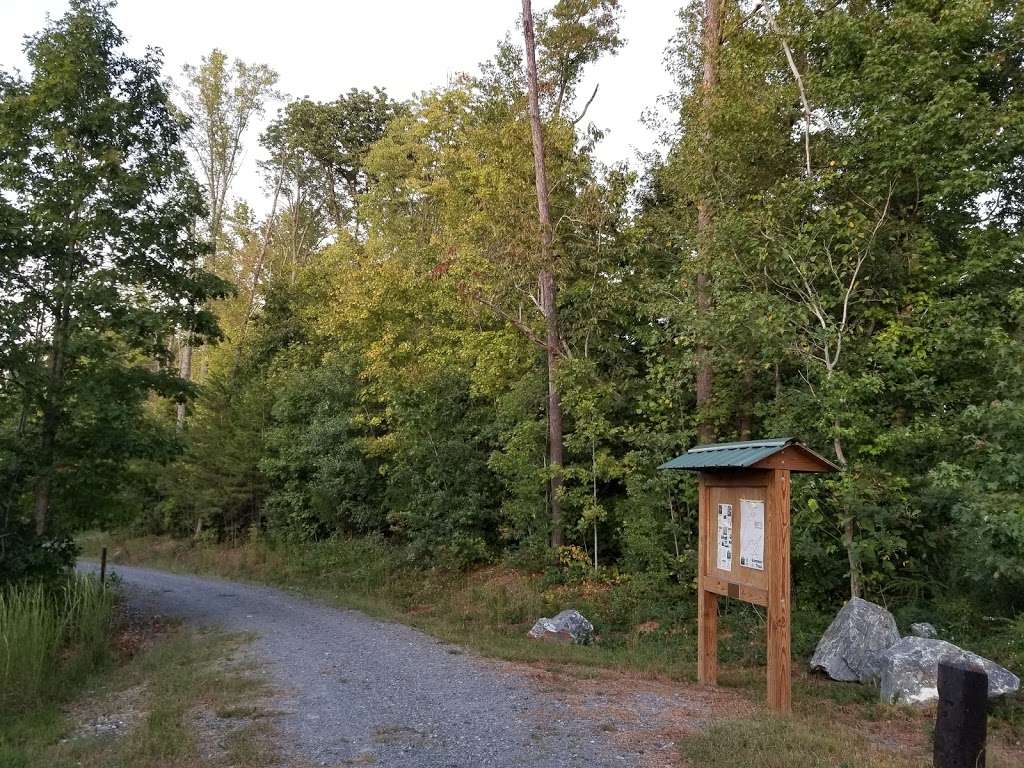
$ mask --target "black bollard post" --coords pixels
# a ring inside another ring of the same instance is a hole
[[[939,661],[937,682],[939,699],[935,730],[933,761],[935,768],[984,768],[987,731],[988,677],[980,667],[960,661]]]
[[[100,579],[100,583],[105,584],[107,565],[107,547],[102,547],[101,552]]]

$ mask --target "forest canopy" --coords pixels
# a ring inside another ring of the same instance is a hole
[[[478,69],[402,102],[382,89],[347,89],[341,72],[336,100],[286,99],[271,68],[214,51],[183,73],[162,73],[158,52],[131,59],[105,2],[75,0],[69,13],[26,42],[32,75],[0,75],[0,372],[1,578],[15,578],[77,530],[101,524],[217,541],[255,535],[294,542],[373,534],[425,565],[464,567],[508,557],[541,564],[560,552],[598,571],[684,585],[693,582],[696,498],[692,479],[656,467],[698,442],[792,435],[830,457],[843,471],[795,484],[793,504],[793,582],[802,599],[825,604],[850,593],[896,601],[965,594],[1007,615],[1024,600],[1024,287],[1022,277],[1024,187],[1024,9],[1010,0],[769,3],[721,0],[683,4],[665,57],[676,83],[663,153],[650,146],[640,170],[597,162],[601,128],[587,120],[586,68],[622,46],[618,0],[559,0],[536,18],[536,67],[550,226],[538,218],[537,166],[522,35],[510,34]],[[265,112],[267,213],[232,193],[254,120]]]

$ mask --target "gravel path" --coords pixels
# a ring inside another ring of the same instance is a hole
[[[278,724],[286,745],[297,758],[320,766],[377,765],[389,768],[597,768],[638,765],[641,757],[623,751],[591,722],[575,717],[563,701],[539,690],[515,672],[405,626],[373,619],[355,611],[335,609],[270,588],[125,566],[115,566],[130,605],[137,610],[181,618],[191,623],[256,634],[252,649],[281,694],[275,703],[283,712]]]

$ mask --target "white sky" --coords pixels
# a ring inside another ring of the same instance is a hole
[[[279,89],[292,96],[328,100],[353,87],[383,86],[397,100],[445,83],[457,72],[472,72],[495,52],[495,43],[514,29],[521,7],[519,0],[124,0],[112,12],[134,51],[151,44],[164,49],[166,74],[178,79],[184,63],[195,63],[215,46],[250,63],[267,63],[280,74]],[[580,91],[584,100],[598,82],[601,88],[586,118],[609,132],[597,150],[599,159],[608,164],[623,160],[634,162],[637,150],[650,151],[657,137],[640,122],[644,112],[658,107],[658,98],[669,92],[673,86],[663,64],[663,52],[676,27],[677,10],[686,0],[623,0],[622,33],[627,43],[619,53],[594,65]],[[21,49],[25,35],[40,30],[48,13],[57,18],[67,10],[67,0],[0,0],[0,68],[28,71]],[[249,134],[243,168],[231,193],[249,200],[259,211],[265,208],[256,165],[260,124]],[[549,8],[554,0],[535,0],[535,12]]]

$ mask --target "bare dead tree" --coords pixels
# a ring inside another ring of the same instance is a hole
[[[563,482],[563,464],[564,444],[562,415],[558,377],[558,371],[562,350],[557,303],[557,288],[554,271],[553,235],[544,151],[544,143],[539,104],[534,22],[530,0],[523,0],[522,7],[526,63],[528,102],[533,152],[542,268],[539,274],[540,310],[545,320],[546,332],[545,346],[547,359],[548,389],[548,445],[551,533],[551,546],[557,547],[563,544],[563,531],[560,492]]]
[[[810,144],[810,137],[812,121],[812,112],[806,92],[803,78],[798,68],[790,45],[786,37],[778,26],[777,19],[775,15],[767,5],[765,11],[771,29],[778,37],[792,75],[797,86],[803,114],[803,131],[805,162],[805,172],[808,177],[812,175]]]
[[[714,106],[715,91],[718,84],[718,62],[722,32],[722,0],[705,0],[702,36],[703,64],[701,91],[701,102],[703,115],[705,153],[711,140],[710,129],[710,116]],[[699,266],[695,281],[697,313],[706,321],[711,308],[709,267],[711,262],[713,230],[713,209],[706,183],[697,201],[697,234]],[[714,437],[714,427],[708,412],[713,393],[713,366],[710,350],[705,339],[699,338],[696,349],[697,367],[695,386],[696,405],[698,413],[698,438],[700,443],[710,443]],[[705,167],[711,165],[705,157]]]

